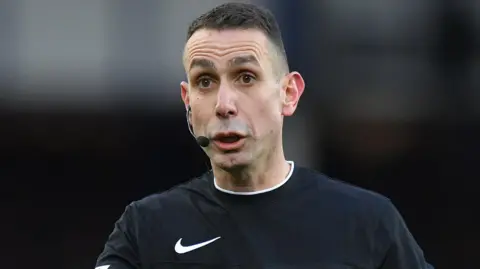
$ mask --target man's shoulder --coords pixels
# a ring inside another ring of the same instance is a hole
[[[308,181],[314,186],[312,187],[317,193],[318,197],[322,197],[322,200],[326,199],[337,206],[343,206],[347,208],[367,209],[372,210],[378,213],[383,210],[391,206],[391,200],[387,197],[373,190],[358,186],[348,182],[327,175],[318,171],[303,167],[299,170],[299,176],[303,179]]]
[[[200,197],[204,197],[208,195],[209,181],[209,171],[201,176],[193,178],[185,182],[175,185],[168,189],[154,193],[132,202],[130,205],[138,210],[157,211],[169,208],[172,209],[178,209],[186,204],[190,201],[192,196]]]

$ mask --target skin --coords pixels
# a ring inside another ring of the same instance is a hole
[[[285,159],[282,143],[282,130],[284,117],[293,115],[305,86],[302,76],[297,72],[281,72],[279,54],[263,32],[255,29],[239,30],[240,29],[220,30],[201,29],[194,33],[186,43],[184,57],[184,65],[189,83],[181,82],[181,96],[186,107],[191,106],[190,120],[195,134],[211,138],[220,132],[236,132],[245,136],[244,143],[239,150],[224,152],[212,143],[203,149],[210,159],[214,175],[218,186],[231,191],[244,192],[258,191],[276,186],[284,180],[290,169]]]

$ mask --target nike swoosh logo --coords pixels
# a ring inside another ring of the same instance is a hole
[[[189,246],[182,246],[181,242],[182,240],[182,238],[180,238],[177,242],[175,246],[175,251],[179,254],[183,254],[197,249],[205,246],[219,239],[220,239],[220,237],[216,237],[216,238],[200,243]]]
[[[111,266],[109,265],[105,265],[101,266],[95,267],[95,269],[107,269]]]

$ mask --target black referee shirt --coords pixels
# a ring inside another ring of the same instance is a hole
[[[307,168],[294,168],[292,162],[292,173],[283,185],[271,191],[251,195],[226,193],[216,188],[211,172],[162,193],[152,195],[130,204],[115,225],[96,264],[97,269],[223,268],[277,268],[358,269],[411,269],[434,268],[427,264],[421,250],[410,233],[399,213],[389,200],[383,196],[330,178]]]

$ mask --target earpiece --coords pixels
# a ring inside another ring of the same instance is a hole
[[[188,129],[193,136],[195,136],[193,132],[193,128],[190,121],[190,117],[191,109],[190,105],[187,105],[186,110],[186,117],[188,128]]]
[[[188,129],[193,137],[195,138],[198,144],[202,147],[207,147],[210,143],[210,139],[204,136],[200,136],[196,137],[193,131],[193,127],[190,121],[190,118],[191,108],[189,104],[186,108],[186,119],[188,127]]]

